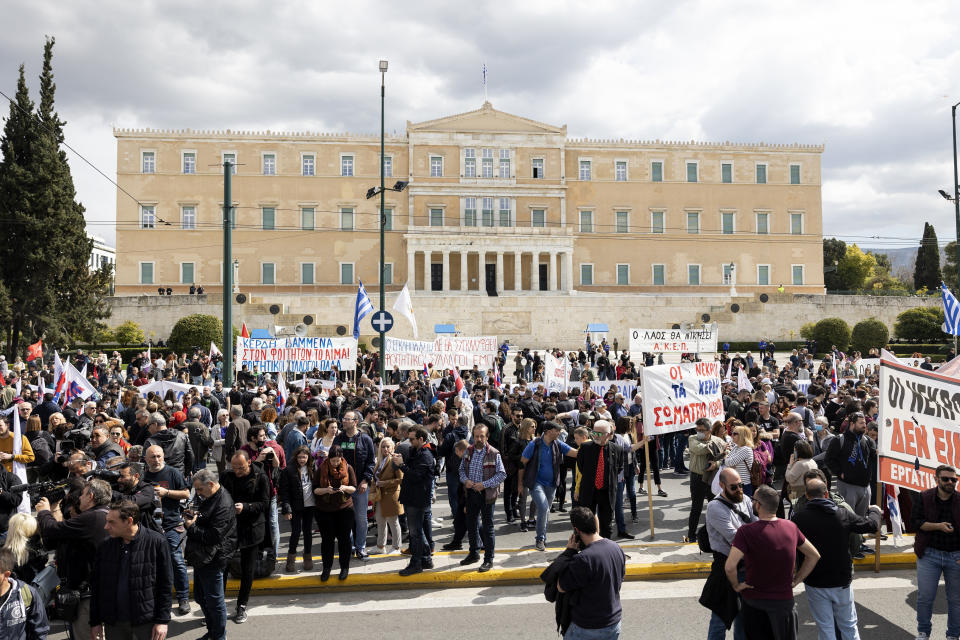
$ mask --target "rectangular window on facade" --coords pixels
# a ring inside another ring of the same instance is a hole
[[[301,284],[308,285],[312,285],[316,282],[314,278],[315,272],[315,263],[301,263]]]
[[[790,183],[794,185],[800,185],[800,168],[801,168],[799,164],[790,164]]]
[[[700,285],[700,265],[688,265],[688,284],[696,286]]]
[[[156,214],[154,205],[141,205],[141,220],[140,227],[143,229],[154,229],[156,222]]]
[[[796,235],[801,235],[803,232],[803,214],[799,213],[790,213],[790,221],[791,225],[790,230],[791,234]]]
[[[699,234],[700,230],[700,217],[699,213],[695,212],[687,212],[687,230],[688,234]]]
[[[222,154],[222,163],[230,162],[232,175],[236,175],[237,171],[237,164],[236,153],[231,152],[227,152]],[[222,166],[221,169],[222,172]]]
[[[354,228],[354,211],[352,207],[345,207],[340,209],[340,229],[344,231],[352,231]]]
[[[629,264],[617,264],[616,268],[617,270],[617,285],[629,285]]]
[[[531,227],[545,227],[545,209],[532,209],[531,212]]]
[[[156,170],[156,155],[154,151],[144,151],[141,153],[142,161],[142,173],[147,174],[153,174]]]
[[[302,230],[315,230],[315,208],[311,207],[301,207],[301,226]]]
[[[504,179],[509,179],[511,176],[511,151],[508,149],[501,149],[499,152],[499,178]]]
[[[311,154],[305,154],[301,156],[302,160],[302,176],[315,176],[315,156]]]
[[[665,231],[665,213],[661,211],[651,212],[651,233],[658,234],[663,234]]]
[[[340,263],[340,284],[353,284],[354,280],[354,265],[351,263]]]
[[[804,284],[804,269],[803,265],[792,265],[792,284],[798,286]]]
[[[531,160],[532,170],[532,178],[537,179],[544,179],[544,158],[534,158]]]
[[[392,156],[385,156],[382,163],[383,167],[384,177],[393,177],[393,169],[392,171],[393,160]]]
[[[482,226],[486,227],[490,227],[494,226],[493,207],[494,206],[492,197],[484,197],[482,200]]]
[[[482,178],[493,178],[493,149],[485,148],[482,151],[481,166]]]
[[[581,270],[580,285],[593,285],[593,264],[581,264]]]
[[[722,183],[732,183],[732,169],[733,171],[732,163],[721,163],[721,177]]]
[[[698,164],[695,162],[686,162],[687,178],[687,182],[694,183],[698,182]]]
[[[189,285],[195,282],[195,264],[192,262],[185,262],[180,264],[180,283]]]
[[[391,208],[385,208],[383,212],[383,223],[384,231],[392,231],[393,229],[392,221],[393,217],[393,212]]]
[[[735,272],[735,266],[731,263],[724,263],[722,266],[722,282],[725,286],[729,286],[733,281],[733,275]]]
[[[194,230],[197,228],[196,207],[192,205],[181,207],[181,225],[183,230]]]
[[[580,160],[579,163],[579,179],[582,181],[587,181],[591,180],[592,172],[591,161],[587,160]]]
[[[735,214],[731,212],[721,212],[722,222],[722,234],[735,234]]]
[[[477,226],[477,213],[476,209],[477,205],[475,197],[468,197],[464,199],[464,226],[473,227]]]
[[[477,174],[476,154],[476,150],[472,148],[466,148],[464,151],[464,176],[468,178],[475,178]]]
[[[275,230],[275,223],[276,211],[274,207],[262,207],[261,211],[262,215],[262,230]]]
[[[388,285],[393,284],[392,272],[393,272],[393,263],[384,263],[383,280],[383,284]]]
[[[770,283],[770,265],[757,265],[757,285],[768,286]]]
[[[616,233],[629,233],[629,212],[625,211],[616,211]]]
[[[430,177],[443,177],[443,158],[439,156],[430,156]]]
[[[615,181],[627,181],[627,161],[615,161]]]
[[[499,226],[503,227],[507,227],[511,226],[511,204],[509,198],[500,198],[499,221]]]
[[[351,155],[342,155],[341,158],[341,177],[350,177],[354,176],[354,157]]]
[[[275,263],[261,263],[261,284],[270,285],[275,285],[275,270],[276,268]]]
[[[593,233],[593,211],[580,211],[580,233]]]
[[[183,165],[182,170],[184,174],[196,174],[196,152],[184,152],[182,155],[182,163]]]
[[[430,226],[443,226],[443,209],[439,208],[431,208],[429,212],[429,218]]]
[[[652,182],[663,182],[663,161],[655,161],[651,163],[651,178]]]
[[[769,234],[769,213],[756,213],[757,221],[757,234]]]
[[[154,262],[140,262],[140,284],[154,284]]]
[[[763,164],[756,164],[756,184],[765,184],[767,181],[767,165]]]
[[[262,175],[276,175],[276,154],[263,154],[262,159]]]
[[[652,264],[652,280],[654,285],[659,285],[661,286],[665,284],[665,264]]]

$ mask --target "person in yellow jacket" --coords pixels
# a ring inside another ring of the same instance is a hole
[[[24,464],[32,463],[36,458],[29,442],[25,436],[21,435],[22,443],[21,455],[13,455],[14,444],[14,440],[10,425],[10,418],[5,416],[0,418],[0,461],[8,472],[12,472],[14,462],[20,462]]]

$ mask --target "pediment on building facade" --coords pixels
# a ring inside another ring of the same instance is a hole
[[[566,135],[566,126],[559,127],[539,122],[494,109],[490,102],[485,102],[480,109],[468,112],[419,123],[407,123],[408,132],[444,131],[449,132],[485,132]]]

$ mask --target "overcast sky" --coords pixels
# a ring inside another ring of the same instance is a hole
[[[528,0],[524,2],[258,2],[86,0],[3,2],[4,35],[0,40],[0,90],[13,96],[18,65],[25,62],[29,85],[35,99],[45,34],[57,37],[54,58],[59,114],[67,120],[66,141],[112,178],[116,172],[116,148],[111,127],[210,128],[375,132],[379,124],[379,58],[389,59],[386,129],[402,132],[407,120],[420,121],[479,108],[483,100],[481,65],[487,63],[489,99],[496,108],[553,124],[567,124],[569,136],[822,144],[824,233],[866,246],[915,247],[925,221],[933,222],[943,243],[955,235],[953,206],[936,194],[939,187],[949,191],[952,177],[950,105],[960,100],[960,2],[817,1],[789,3],[688,0],[625,3]],[[71,164],[80,199],[86,206],[90,231],[113,242],[116,188],[71,153]]]

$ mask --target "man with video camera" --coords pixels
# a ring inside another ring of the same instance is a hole
[[[61,582],[61,593],[72,591],[78,592],[79,603],[70,621],[74,638],[91,638],[90,619],[89,580],[97,548],[109,537],[105,527],[107,514],[113,491],[107,481],[94,479],[86,482],[80,496],[78,513],[64,520],[59,503],[52,505],[45,496],[36,503],[38,526],[45,548],[56,548],[56,563]]]

